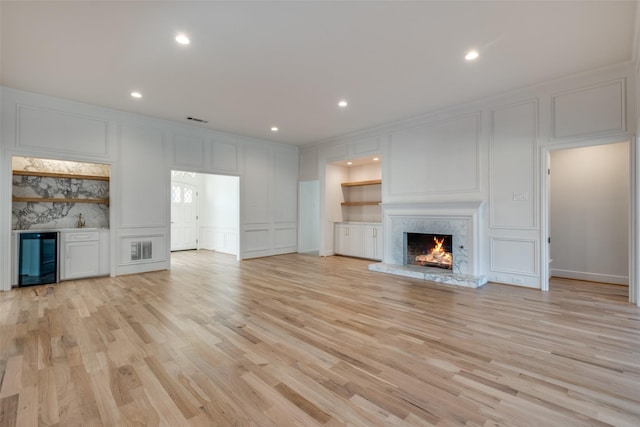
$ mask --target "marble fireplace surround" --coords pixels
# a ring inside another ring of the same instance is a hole
[[[482,201],[470,201],[468,202],[409,203],[383,203],[384,249],[383,262],[369,265],[370,270],[450,284],[475,288],[487,283],[486,277],[480,274],[481,257],[480,224]],[[448,270],[404,264],[404,248],[406,241],[404,234],[408,232],[414,233],[445,234],[452,235],[453,263],[453,270]]]

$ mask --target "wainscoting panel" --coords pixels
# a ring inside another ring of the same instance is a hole
[[[164,168],[157,165],[165,165],[165,159],[163,147],[163,132],[157,129],[123,124],[120,128],[120,180],[121,184],[118,192],[120,200],[119,224],[123,227],[136,226],[165,226],[170,222],[167,218],[169,189],[168,174]]]
[[[244,252],[249,253],[257,251],[264,251],[270,249],[269,229],[266,225],[264,228],[258,228],[246,229],[244,232]]]
[[[272,163],[269,150],[251,146],[246,146],[244,150],[244,179],[241,183],[241,192],[244,209],[244,224],[267,223],[270,221],[269,215],[270,179],[273,176]]]
[[[491,116],[490,160],[490,227],[495,228],[531,229],[536,227],[536,216],[537,196],[534,178],[535,176],[537,128],[537,100],[531,100],[526,102],[508,106],[492,111]]]
[[[552,138],[557,140],[585,136],[593,137],[610,133],[626,131],[626,115],[625,78],[601,84],[552,95]]]
[[[16,145],[21,148],[43,149],[59,153],[65,153],[96,156],[101,157],[108,157],[109,153],[108,134],[108,121],[87,116],[27,105],[17,104],[17,126]]]
[[[337,144],[339,145],[321,146],[319,148],[319,154],[324,160],[331,161],[342,160],[348,157],[348,144]]]
[[[200,232],[200,246],[202,249],[213,250],[224,253],[233,254],[238,254],[238,247],[237,243],[238,239],[238,235],[236,231],[232,229],[228,229],[220,227],[201,227]]]
[[[120,254],[119,265],[138,264],[162,261],[166,261],[166,236],[163,234],[139,234],[133,235],[121,236],[119,240]]]
[[[479,169],[480,113],[458,117],[392,133],[387,157],[390,170],[389,191],[391,196],[414,195],[426,195],[452,193],[475,193],[479,191],[480,185]]]
[[[379,137],[373,137],[371,138],[361,139],[354,141],[353,146],[353,151],[355,155],[361,156],[367,154],[377,153],[380,149]]]
[[[297,190],[298,154],[294,151],[283,151],[275,151],[274,160],[274,189],[273,194],[274,200],[273,209],[275,222],[295,222],[297,217],[297,198],[291,195],[297,195]]]
[[[187,168],[194,167],[200,169],[204,168],[205,151],[204,144],[204,139],[200,137],[176,133],[173,133],[172,137],[173,145],[173,160],[172,165],[173,169],[183,167]]]
[[[538,256],[537,241],[532,239],[502,238],[491,237],[491,252],[490,256],[491,262],[491,271],[521,275],[538,276]]]
[[[301,148],[299,158],[299,176],[301,181],[306,180],[314,180],[318,179],[318,150],[315,146],[311,148]]]
[[[238,170],[238,149],[237,144],[230,142],[225,142],[217,140],[212,140],[212,162],[213,168],[217,171],[231,172],[236,173]]]
[[[297,228],[295,223],[288,225],[276,225],[275,230],[275,248],[278,249],[290,248],[293,250],[295,250],[297,243]]]

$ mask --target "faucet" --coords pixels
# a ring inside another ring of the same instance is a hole
[[[78,228],[83,228],[85,225],[85,220],[82,219],[82,213],[80,213],[77,225]]]

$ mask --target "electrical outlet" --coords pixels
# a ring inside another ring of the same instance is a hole
[[[516,284],[523,284],[524,282],[522,278],[518,278],[517,277],[513,278],[513,283]]]
[[[513,200],[516,201],[527,201],[528,199],[528,192],[513,192]]]

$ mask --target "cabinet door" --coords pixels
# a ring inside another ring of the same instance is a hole
[[[71,279],[87,277],[99,275],[100,269],[100,254],[98,241],[89,241],[87,242],[68,242],[64,244],[64,266],[61,279]]]
[[[362,257],[362,229],[359,225],[347,224],[335,224],[334,245],[334,253],[344,255],[358,257]]]
[[[375,250],[373,259],[381,261],[383,257],[383,239],[382,226],[374,226],[374,236]]]
[[[347,228],[348,235],[347,244],[347,255],[358,257],[363,257],[362,240],[362,227],[358,225],[348,225]]]
[[[335,224],[334,245],[334,253],[342,255],[349,255],[349,229],[347,225],[343,224]]]
[[[382,248],[382,243],[381,245],[382,238],[381,227],[377,226],[370,226],[368,225],[364,227],[363,234],[363,257],[376,260],[381,260]]]

